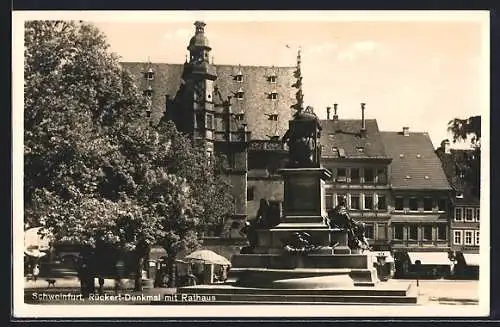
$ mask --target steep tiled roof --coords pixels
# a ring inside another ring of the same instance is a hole
[[[394,189],[423,190],[451,190],[449,183],[441,165],[441,162],[435,153],[430,137],[427,133],[417,132],[411,132],[406,136],[399,132],[380,132],[387,151],[393,158],[390,166],[391,172],[391,184]]]
[[[322,146],[322,157],[327,158],[336,158],[343,157],[345,152],[345,158],[389,158],[386,152],[378,127],[376,119],[369,119],[365,120],[366,133],[362,136],[360,132],[363,121],[354,119],[337,119],[335,120],[321,120],[320,124],[322,128],[320,142]]]
[[[450,184],[455,191],[463,194],[463,198],[457,198],[456,203],[466,204],[467,203],[479,203],[479,199],[471,193],[473,186],[468,184],[467,180],[460,176],[460,172],[464,172],[468,169],[467,166],[466,161],[469,156],[474,155],[474,150],[456,149],[450,149],[450,153],[445,153],[443,148],[437,148],[436,153],[441,161],[443,169],[447,177]]]
[[[288,122],[294,112],[289,108],[295,102],[294,95],[295,89],[290,86],[295,82],[293,75],[295,67],[250,66],[226,65],[215,65],[217,76],[215,83],[224,101],[229,96],[233,96],[232,112],[237,113],[244,113],[252,139],[268,140],[270,136],[276,135],[283,136],[288,128]],[[165,111],[165,95],[169,95],[173,98],[176,94],[181,84],[181,79],[183,68],[183,64],[154,63],[150,64],[146,62],[122,62],[122,66],[131,72],[138,87],[145,90],[150,85],[153,91],[152,102],[152,119],[159,120]],[[154,72],[154,79],[149,81],[143,76],[150,66]],[[236,99],[235,93],[243,90],[243,99]],[[276,99],[272,99],[271,93],[277,93]],[[269,115],[277,115],[277,122]],[[235,77],[241,73],[241,82]],[[273,82],[271,76],[276,76]]]

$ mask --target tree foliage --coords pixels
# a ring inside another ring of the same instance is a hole
[[[452,133],[454,143],[459,142],[463,142],[470,140],[473,149],[472,153],[464,157],[462,164],[466,167],[465,169],[464,180],[472,195],[479,198],[480,194],[480,185],[481,149],[481,116],[472,116],[466,119],[455,118],[448,123],[448,131]]]
[[[56,241],[67,241],[95,246],[99,241],[132,250],[140,244],[162,244],[173,257],[181,250],[196,247],[199,243],[199,232],[206,225],[217,221],[231,210],[229,190],[213,170],[205,155],[192,146],[189,140],[178,132],[173,124],[163,121],[154,127],[146,118],[147,103],[134,84],[128,72],[122,69],[116,56],[110,53],[105,37],[98,29],[87,23],[71,21],[29,21],[25,26],[24,181],[25,220],[32,225],[39,225],[42,220],[53,233]]]
[[[472,116],[466,119],[455,118],[448,123],[448,131],[452,133],[453,137],[453,142],[455,143],[458,141],[465,141],[469,139],[474,147],[480,147],[481,131],[481,116]]]

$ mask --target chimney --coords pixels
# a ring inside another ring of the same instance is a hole
[[[327,109],[327,120],[330,120],[330,115],[331,107],[328,106]]]
[[[450,154],[451,152],[450,145],[450,141],[447,139],[446,139],[441,142],[441,147],[444,151],[445,154]]]
[[[403,135],[405,136],[409,136],[409,127],[403,127]]]
[[[362,123],[361,128],[361,132],[364,133],[366,132],[365,115],[365,103],[361,103],[362,120],[361,125]]]
[[[334,103],[334,111],[333,120],[337,120],[338,118],[337,112],[337,108],[338,104],[336,103]]]

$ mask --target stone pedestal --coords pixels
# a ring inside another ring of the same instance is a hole
[[[327,215],[323,201],[324,197],[324,181],[332,176],[328,170],[321,168],[295,168],[281,170],[284,180],[284,214],[279,224],[273,228],[257,230],[258,240],[252,254],[243,254],[232,256],[232,266],[229,277],[236,285],[250,287],[266,287],[275,288],[281,285],[303,287],[319,287],[359,286],[373,286],[378,282],[374,262],[375,258],[369,253],[361,254],[352,254],[348,246],[348,236],[346,231],[335,229],[330,229],[327,223]],[[296,232],[307,232],[317,247],[314,251],[306,254],[289,253],[284,249],[286,242]]]

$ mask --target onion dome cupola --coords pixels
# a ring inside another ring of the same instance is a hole
[[[211,48],[204,31],[206,24],[201,21],[197,21],[194,23],[195,27],[195,35],[191,38],[187,49],[190,55],[189,60],[185,65],[184,77],[189,77],[186,75],[191,75],[191,77],[197,76],[204,79],[214,80],[217,78],[214,67],[210,64],[210,54]]]

